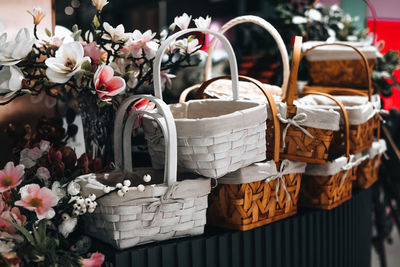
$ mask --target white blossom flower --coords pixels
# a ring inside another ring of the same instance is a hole
[[[28,11],[28,13],[32,15],[35,26],[36,25],[40,24],[41,20],[42,21],[46,14],[44,10],[39,6],[35,6],[32,11]]]
[[[39,144],[39,147],[42,152],[49,152],[50,148],[50,142],[45,140],[41,140]]]
[[[175,17],[174,21],[175,25],[179,27],[182,31],[183,30],[187,29],[190,23],[192,16],[188,16],[188,14],[184,13],[180,16]]]
[[[92,0],[93,7],[94,5],[98,12],[102,11],[102,10],[106,4],[107,5],[109,2],[106,0]]]
[[[60,47],[56,52],[55,57],[46,59],[45,63],[47,66],[46,74],[50,81],[57,83],[65,83],[81,70],[82,63],[86,61],[91,62],[90,57],[84,57],[84,50],[82,46],[79,42],[74,42],[70,43],[66,43],[60,46]]]
[[[68,185],[67,190],[68,194],[74,196],[80,193],[80,190],[81,188],[79,184],[73,181],[71,181]]]
[[[127,44],[124,50],[128,51],[134,58],[139,58],[143,56],[144,55],[147,59],[151,59],[154,58],[159,46],[156,40],[154,39],[153,39],[156,33],[152,33],[151,29],[146,31],[147,32],[142,33],[138,30],[136,30],[131,34],[131,39]]]
[[[168,73],[168,71],[163,71],[160,73],[161,77],[162,89],[168,88],[169,90],[172,86],[172,79],[176,77],[176,75]]]
[[[312,21],[318,21],[318,22],[322,21],[323,18],[321,12],[319,12],[319,11],[315,9],[312,9],[306,12],[306,16]]]
[[[209,28],[211,21],[211,17],[209,16],[205,17],[207,18],[200,17],[196,19],[194,19],[195,24],[197,28],[205,29]]]
[[[12,95],[18,91],[22,88],[22,81],[24,78],[24,76],[22,72],[18,67],[14,66],[4,66],[0,71],[0,99],[5,98],[7,98]]]
[[[7,33],[3,33],[0,37],[0,65],[15,65],[21,61],[32,51],[32,47],[36,39],[30,37],[29,32],[26,28],[22,28],[18,33],[16,37],[13,41],[6,42],[7,38]]]
[[[180,53],[185,54],[185,53],[190,54],[194,53],[197,50],[202,46],[198,44],[200,43],[199,42],[197,38],[193,39],[192,38],[189,42],[188,38],[183,38],[185,39],[181,39],[175,42],[176,48],[177,46],[180,50]]]
[[[104,21],[103,26],[104,30],[107,32],[112,41],[116,42],[123,41],[129,38],[130,34],[129,33],[125,33],[125,29],[123,25],[121,24],[120,24],[115,28],[112,27],[109,23],[105,22]]]

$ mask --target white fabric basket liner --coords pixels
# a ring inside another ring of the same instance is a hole
[[[210,96],[220,99],[229,100],[233,98],[232,87],[232,80],[217,80],[211,84],[206,88],[205,93]],[[265,97],[258,87],[252,83],[244,81],[239,81],[239,98],[245,100],[250,100],[260,102],[266,102]],[[263,84],[263,87],[275,97],[279,100],[282,94],[282,90],[281,87],[275,85]]]
[[[377,155],[380,155],[386,152],[387,148],[386,141],[383,139],[378,140],[380,141],[374,141],[372,144],[372,146],[364,151],[363,150],[363,155],[367,155],[370,157],[368,158],[373,158]]]
[[[209,179],[201,178],[184,180],[177,182],[170,188],[163,183],[163,173],[146,168],[134,169],[135,178],[126,173],[111,173],[106,180],[103,175],[89,175],[78,177],[84,197],[93,192],[99,198],[104,194],[103,189],[104,185],[109,185],[113,190],[116,183],[127,179],[131,180],[132,185],[124,197],[119,197],[116,192],[97,200],[98,206],[93,215],[87,216],[88,222],[87,231],[102,240],[112,244],[116,247],[122,249],[145,243],[179,237],[203,234],[206,221],[207,198],[211,188]],[[145,185],[145,191],[134,190],[140,181],[136,177],[141,177],[145,174],[151,174],[152,178],[151,183],[162,183],[160,184]],[[186,174],[184,178],[194,178],[192,174]],[[168,193],[166,200],[160,200]]]
[[[276,167],[276,163],[272,160],[256,163],[240,169],[234,172],[228,174],[218,179],[217,182],[223,184],[241,184],[255,182],[263,180],[270,178],[278,177],[278,175],[284,175],[292,173],[304,173],[307,164],[302,162],[298,162],[287,160],[283,160],[281,164],[285,165],[281,173]]]
[[[362,158],[361,154],[357,154],[359,155],[350,155],[350,159],[349,163],[347,163],[347,159],[345,156],[339,157],[331,161],[328,161],[324,164],[308,164],[305,171],[305,175],[316,176],[329,176],[334,175],[343,170],[349,170],[354,167],[359,165],[365,158]]]
[[[355,50],[349,47],[339,46],[324,46],[322,47],[318,47],[306,54],[307,60],[311,61],[334,60],[362,60],[359,54],[355,52]],[[347,44],[355,46],[362,52],[363,52],[367,59],[374,59],[382,56],[376,47],[368,43],[356,42],[336,42],[339,43]],[[309,41],[302,44],[302,50],[303,52],[317,45],[324,44],[328,42],[314,41]]]
[[[368,97],[364,96],[352,96],[347,95],[345,96],[335,96],[336,100],[337,99],[344,105],[347,112],[350,125],[359,125],[364,123],[370,119],[376,114],[380,111],[380,104],[379,97],[375,95],[372,98],[372,102],[368,102]],[[333,110],[339,112],[340,110],[339,106],[332,100],[326,97],[318,95],[307,95],[295,101],[295,105],[299,107],[317,107],[320,109],[329,110]],[[327,120],[329,118],[323,118]],[[322,113],[320,116],[323,117]]]

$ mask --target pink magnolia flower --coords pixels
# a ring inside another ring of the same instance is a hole
[[[21,200],[16,201],[15,205],[24,207],[26,209],[35,212],[39,220],[46,218],[49,219],[53,218],[55,216],[55,212],[52,207],[56,206],[58,201],[57,197],[50,189],[45,187],[41,188],[38,184],[29,184],[19,189],[19,192],[21,196]]]
[[[142,33],[138,30],[135,30],[132,34],[132,40],[124,50],[130,52],[131,54],[134,58],[138,58],[142,57],[144,52],[144,56],[148,59],[150,59],[154,58],[159,46],[157,42],[153,39],[156,33],[152,33],[151,29],[146,31],[147,32]]]
[[[162,89],[166,88],[165,87],[170,89],[172,86],[172,79],[176,77],[174,74],[167,73],[169,72],[167,71],[163,71],[160,73],[161,77]]]
[[[27,148],[23,149],[20,153],[20,164],[24,165],[26,168],[30,168],[36,165],[36,161],[43,156],[43,152],[39,147],[35,147],[31,149]]]
[[[92,59],[93,63],[98,63],[105,54],[106,52],[102,50],[98,47],[96,42],[91,42],[88,44],[83,44],[84,50],[84,56],[88,56]]]
[[[37,170],[36,175],[40,180],[45,181],[49,179],[50,178],[50,174],[49,170],[45,167],[39,167]]]
[[[129,113],[131,114],[136,111],[148,110],[152,110],[155,106],[155,104],[151,102],[147,99],[141,99],[137,101],[136,101],[131,108]],[[135,119],[133,127],[134,131],[134,135],[136,135],[138,129],[140,128],[141,124],[141,118],[142,118],[144,114],[139,114]]]
[[[120,77],[114,77],[114,71],[109,65],[104,65],[99,67],[94,75],[94,80],[95,88],[100,99],[104,101],[108,101],[111,100],[111,97],[119,94],[125,90],[126,84],[125,80]]]
[[[103,263],[105,258],[103,254],[98,252],[94,253],[93,253],[90,258],[86,259],[82,259],[81,262],[84,267],[101,267],[101,266]]]
[[[15,221],[18,225],[23,226],[27,223],[27,221],[26,216],[22,215],[21,214],[19,208],[15,207],[14,206],[11,210],[7,210],[2,212],[0,215],[0,229],[6,230],[8,233],[13,234],[17,231],[16,230],[9,221]]]
[[[24,167],[23,165],[19,165],[15,166],[13,162],[8,162],[3,170],[0,170],[0,193],[2,193],[8,190],[17,186],[21,183],[23,175],[24,175]]]

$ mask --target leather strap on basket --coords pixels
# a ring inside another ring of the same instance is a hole
[[[339,106],[342,112],[344,120],[345,132],[346,151],[345,151],[348,162],[349,162],[350,158],[350,126],[347,112],[343,104],[337,99],[333,96],[328,94],[314,91],[310,91],[306,93],[307,95],[311,94],[324,96],[331,99],[332,100]]]
[[[197,84],[192,86],[191,86],[187,88],[183,91],[181,93],[179,99],[179,103],[183,103],[186,102],[186,99],[189,93],[194,90],[199,88],[201,85],[202,84]]]
[[[271,112],[271,116],[273,121],[274,129],[274,146],[273,159],[277,164],[279,160],[280,128],[280,124],[277,116],[278,112],[274,99],[271,93],[266,90],[260,82],[255,79],[245,76],[239,74],[239,80],[249,82],[255,85],[264,95],[268,101]],[[230,79],[230,76],[220,76],[211,79],[203,83],[200,87],[196,93],[196,99],[201,99],[205,90],[209,85],[218,80],[225,79]]]
[[[373,19],[373,44],[375,44],[376,34],[376,13],[375,9],[371,3],[367,0],[363,0],[367,5],[371,12]],[[305,39],[307,42],[309,39],[309,35],[310,21],[307,16],[306,30],[306,34]],[[319,1],[320,0],[316,0],[308,7],[307,11],[308,11],[315,7],[315,6]]]
[[[276,43],[280,52],[282,62],[283,66],[283,81],[281,87],[284,95],[288,83],[289,77],[289,59],[286,47],[284,42],[279,33],[270,23],[263,19],[257,16],[249,15],[244,16],[240,16],[233,19],[224,24],[219,31],[220,33],[224,33],[233,27],[240,24],[245,23],[253,23],[262,27],[272,36]],[[212,76],[212,53],[215,47],[217,41],[215,38],[211,43],[208,50],[208,56],[205,64],[204,81],[209,80]]]

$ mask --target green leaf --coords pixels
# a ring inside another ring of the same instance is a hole
[[[79,29],[77,24],[74,24],[72,28],[73,33],[74,32],[77,32]]]
[[[93,19],[93,24],[95,28],[101,27],[100,26],[100,22],[96,14]]]
[[[44,29],[44,30],[47,36],[49,37],[53,36],[52,35],[51,31],[47,28]]]
[[[74,40],[75,41],[79,41],[81,37],[81,34],[82,30],[79,30],[75,32],[72,34],[72,36]]]
[[[34,237],[32,236],[26,228],[19,225],[13,221],[8,220],[3,218],[0,218],[0,220],[3,220],[9,223],[20,232],[21,232],[32,246],[36,246]],[[11,217],[13,217],[13,216],[10,212]],[[13,218],[14,220],[16,219],[14,218]]]

